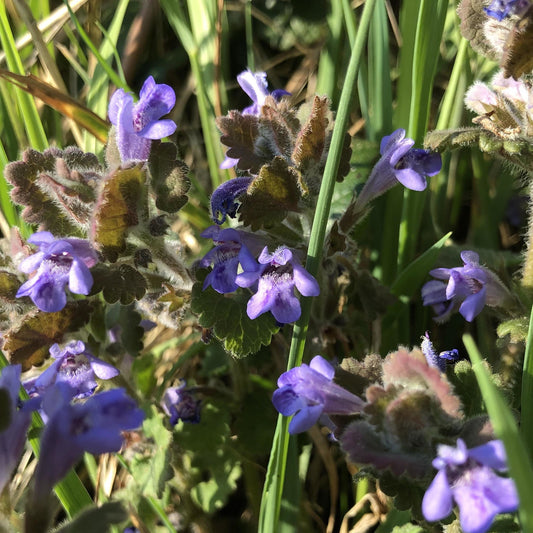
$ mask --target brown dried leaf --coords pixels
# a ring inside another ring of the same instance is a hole
[[[46,313],[36,309],[24,317],[20,323],[14,326],[3,335],[2,349],[6,354],[11,364],[21,364],[23,371],[28,370],[33,365],[40,365],[48,356],[50,346],[55,343],[60,343],[63,339],[65,333],[77,331],[89,321],[92,306],[86,299],[67,303],[63,310],[51,313]]]

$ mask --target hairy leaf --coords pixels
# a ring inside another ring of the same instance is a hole
[[[16,203],[25,206],[22,212],[22,216],[26,222],[39,225],[57,235],[70,235],[79,233],[81,227],[84,233],[88,226],[94,200],[94,189],[102,177],[102,169],[95,155],[90,153],[85,153],[75,147],[69,147],[64,150],[50,148],[41,153],[31,149],[25,151],[21,160],[9,164],[5,167],[4,174],[6,180],[14,186],[11,192],[12,200]]]
[[[145,278],[134,268],[127,264],[113,265],[107,265],[100,263],[92,268],[91,272],[94,280],[91,295],[103,291],[104,300],[109,303],[114,303],[118,301],[124,305],[131,304],[134,300],[138,300],[142,298],[146,292],[147,284]]]
[[[52,344],[62,342],[65,333],[77,331],[89,321],[91,305],[86,299],[69,302],[61,311],[49,313],[36,310],[26,315],[19,324],[15,325],[3,335],[3,342],[2,349],[6,354],[11,364],[21,364],[23,371],[28,370],[33,365],[41,364],[49,355],[49,348]]]
[[[297,211],[302,193],[297,173],[294,168],[289,166],[284,158],[279,156],[270,163],[263,166],[258,175],[248,187],[247,194],[242,197],[239,211],[241,220],[246,224],[256,229],[263,225],[271,225],[276,221],[281,221],[286,215],[288,211]]]
[[[100,533],[108,533],[112,524],[118,524],[125,521],[128,515],[121,502],[107,502],[99,507],[95,507],[84,510],[71,521],[55,530],[54,533],[91,533],[97,531]]]
[[[115,169],[105,180],[102,184],[97,203],[95,207],[91,230],[91,239],[94,247],[102,253],[105,258],[113,262],[117,260],[120,253],[124,250],[127,230],[138,224],[141,215],[140,211],[146,208],[140,203],[144,198],[143,188],[145,187],[146,171],[142,164],[140,163],[132,167]]]
[[[281,155],[287,159],[290,158],[294,143],[296,137],[300,128],[300,123],[296,116],[295,111],[286,100],[278,102],[271,96],[266,98],[265,103],[261,109],[261,115],[259,119],[259,136],[256,142],[256,152],[270,154],[269,160],[274,156]]]
[[[253,115],[243,115],[238,111],[232,110],[226,116],[217,118],[217,125],[221,131],[221,143],[228,147],[226,154],[230,158],[240,159],[236,167],[241,170],[249,170],[253,173],[257,173],[262,165],[265,161],[265,159],[256,154],[254,150],[256,140],[259,134],[259,123],[258,118]]]
[[[217,338],[224,342],[225,349],[234,356],[240,358],[257,352],[262,345],[268,345],[273,335],[279,329],[271,313],[264,313],[252,321],[246,313],[246,305],[250,295],[248,291],[240,290],[230,295],[219,294],[210,287],[202,291],[202,283],[196,283],[193,287],[192,293],[191,310],[199,316],[199,324],[205,328],[211,328]]]
[[[171,213],[175,213],[187,202],[187,198],[186,194],[190,187],[190,181],[187,175],[189,170],[186,164],[178,158],[177,147],[171,142],[163,143],[153,140],[150,155],[148,163],[151,176],[151,186],[156,196],[156,207],[161,210]]]

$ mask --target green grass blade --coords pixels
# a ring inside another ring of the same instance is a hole
[[[530,457],[533,457],[533,309],[532,307],[530,318],[523,368],[521,398],[521,424],[520,428],[522,436],[526,446],[526,449],[530,451]]]
[[[48,141],[34,101],[31,96],[17,89],[16,94],[19,109],[24,121],[24,125],[30,144],[34,149],[42,151],[48,146]],[[6,59],[9,69],[16,74],[23,75],[25,74],[24,68],[14,40],[13,34],[10,27],[4,2],[0,2],[0,41],[2,48],[6,55]]]
[[[448,7],[448,0],[422,0],[419,13],[415,42],[412,77],[412,94],[407,135],[415,140],[418,145],[422,144],[427,128],[434,77],[439,59],[439,49]],[[408,264],[415,254],[426,196],[425,192],[405,190],[404,195],[403,213],[399,236],[399,264],[402,269]]]
[[[0,208],[7,224],[12,227],[19,225],[19,216],[11,200],[9,192],[10,186],[3,177],[3,170],[9,161],[2,142],[0,140],[0,174],[2,177],[0,180]],[[5,228],[2,228],[2,232],[7,236],[5,232]]]
[[[312,227],[306,265],[306,269],[311,275],[316,276],[320,265],[328,217],[345,134],[354,90],[359,68],[365,46],[374,8],[377,0],[368,0],[365,4],[347,71],[334,127],[330,149],[327,160]],[[289,422],[281,414],[278,419],[272,452],[264,488],[259,523],[259,533],[276,532],[282,498],[289,437],[287,431]],[[291,369],[302,362],[306,336],[312,303],[312,298],[307,298],[302,301],[302,315],[294,327],[287,368]]]
[[[519,515],[523,531],[533,531],[533,493],[530,489],[533,485],[533,471],[529,456],[520,436],[513,414],[505,402],[501,394],[492,382],[488,373],[483,363],[481,355],[471,335],[464,334],[463,341],[471,360],[473,369],[494,429],[495,435],[502,440],[505,446],[509,471],[516,484],[520,502]]]
[[[399,275],[391,287],[391,292],[397,296],[406,296],[410,297],[414,294],[415,290],[421,286],[422,280],[426,277],[428,272],[434,265],[439,252],[446,242],[451,236],[453,232],[449,232],[416,259],[403,271]]]
[[[130,0],[120,0],[116,7],[115,13],[100,49],[97,48],[83,29],[76,16],[69,7],[70,15],[80,36],[97,59],[98,63],[90,80],[90,84],[87,96],[87,107],[101,117],[106,117],[109,97],[109,82],[113,83],[118,88],[122,88],[127,91],[131,90],[123,79],[111,68],[110,63],[116,52],[116,46],[128,5]],[[102,145],[90,134],[84,132],[84,151],[96,153]]]

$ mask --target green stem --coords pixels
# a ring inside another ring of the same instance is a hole
[[[344,82],[330,147],[311,231],[306,266],[307,272],[316,277],[321,262],[325,235],[331,202],[347,127],[350,109],[358,72],[366,42],[373,11],[377,0],[366,0]],[[278,421],[264,488],[259,523],[259,531],[263,533],[276,531],[281,505],[289,439],[288,430],[288,419],[280,414]],[[302,361],[312,302],[312,298],[307,298],[302,301],[302,314],[294,327],[287,368],[289,370],[299,365]]]

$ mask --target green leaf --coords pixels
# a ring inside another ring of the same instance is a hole
[[[529,455],[520,436],[514,417],[510,409],[506,404],[501,394],[492,382],[482,360],[481,355],[471,336],[466,333],[462,338],[472,362],[472,366],[479,384],[496,436],[503,441],[506,451],[509,473],[515,482],[520,502],[519,515],[523,531],[533,531],[533,494],[531,490],[533,483],[533,471]]]
[[[194,285],[192,291],[191,310],[195,313],[200,315],[198,323],[205,328],[212,328],[216,337],[224,342],[225,349],[235,357],[243,357],[257,352],[262,345],[268,345],[273,335],[279,330],[271,313],[264,313],[252,321],[246,313],[246,305],[251,295],[249,291],[241,289],[230,295],[220,294],[209,287],[202,291],[202,282]]]
[[[166,483],[172,476],[172,470],[170,464],[171,453],[172,433],[166,428],[164,423],[165,417],[157,412],[153,406],[150,411],[150,417],[146,418],[143,424],[143,430],[144,434],[148,440],[140,453],[136,454],[130,464],[130,468],[134,483],[140,494],[146,497],[160,498],[163,492]]]
[[[90,270],[93,276],[93,285],[90,294],[96,294],[102,290],[104,298],[108,303],[115,303],[119,301],[123,305],[127,305],[136,300],[140,300],[146,292],[147,287],[147,283],[143,275],[134,268],[127,264],[109,265],[103,263],[99,263]]]
[[[420,286],[422,281],[427,275],[434,265],[436,259],[440,250],[453,233],[449,232],[440,239],[425,252],[407,266],[398,276],[391,287],[391,292],[397,296],[412,296]]]
[[[109,261],[114,262],[125,248],[126,234],[129,228],[136,226],[144,213],[146,207],[143,203],[146,177],[146,169],[141,162],[133,167],[116,169],[103,182],[94,211],[91,230],[91,239],[94,245]]]
[[[23,372],[30,369],[32,365],[40,365],[49,355],[49,349],[52,344],[61,342],[66,333],[77,331],[88,322],[91,310],[91,304],[86,300],[79,300],[67,303],[61,311],[48,313],[36,310],[26,315],[20,324],[15,325],[4,334],[2,350],[6,353],[11,364],[21,364]]]
[[[288,165],[287,161],[282,156],[277,156],[269,163],[262,166],[257,177],[250,184],[246,194],[242,197],[239,211],[240,217],[244,224],[251,226],[253,230],[258,229],[261,225],[269,226],[273,225],[273,220],[278,222],[284,219],[288,211],[298,211],[300,198],[307,193],[305,186],[301,181],[297,171],[294,167]]]
[[[151,178],[151,186],[156,196],[156,207],[161,210],[171,213],[177,212],[187,201],[187,196],[186,194],[190,187],[190,181],[187,176],[189,169],[185,163],[178,158],[177,148],[172,142],[162,143],[158,141],[152,141],[152,145],[150,155],[148,162]]]
[[[87,509],[78,514],[74,520],[54,530],[54,533],[92,533],[96,531],[99,533],[105,533],[109,531],[112,524],[118,524],[125,521],[128,517],[128,514],[121,503],[117,502],[108,502],[97,508],[96,507]]]
[[[191,497],[205,512],[212,513],[224,506],[229,496],[237,487],[236,483],[241,474],[241,467],[232,448],[231,435],[229,424],[230,416],[228,411],[220,404],[214,405],[210,403],[202,406],[201,421],[197,424],[189,424],[179,421],[174,430],[176,442],[179,446],[180,451],[190,456],[192,473],[196,472],[199,482],[191,488]],[[205,481],[205,476],[209,477]]]

